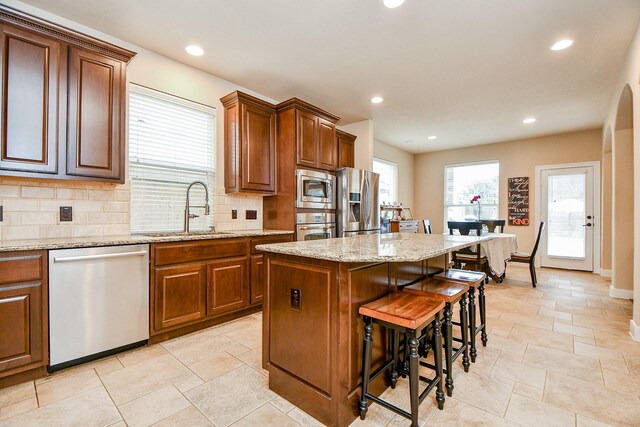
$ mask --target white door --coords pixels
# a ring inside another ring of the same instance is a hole
[[[594,166],[581,166],[580,167],[548,168],[540,170],[541,194],[541,220],[546,223],[539,249],[541,266],[549,267],[589,271],[593,271],[594,233],[595,227],[594,210]]]

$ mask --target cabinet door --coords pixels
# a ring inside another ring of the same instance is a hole
[[[153,326],[155,331],[187,324],[205,317],[206,311],[205,299],[206,281],[206,263],[189,264],[154,269],[154,299]]]
[[[354,139],[338,136],[338,168],[348,167],[353,168],[355,163],[354,156]]]
[[[317,163],[318,146],[317,141],[317,119],[314,115],[301,111],[296,111],[296,117],[297,159],[297,164],[300,166],[306,166],[314,168],[318,166]]]
[[[75,48],[69,49],[68,109],[67,174],[71,175],[124,181],[124,129],[120,126],[124,123],[122,105],[125,80],[123,77],[124,67],[121,62],[95,53]]]
[[[263,283],[264,278],[263,271],[263,255],[251,255],[251,268],[250,275],[251,279],[250,298],[250,305],[262,303],[263,299],[264,290]]]
[[[318,168],[334,171],[337,167],[337,152],[336,129],[334,124],[326,120],[319,118],[318,121]]]
[[[207,268],[207,316],[214,316],[233,311],[248,305],[249,301],[249,285],[248,264],[247,257],[232,258],[209,262]]]
[[[61,45],[55,40],[9,26],[3,24],[1,31],[2,82],[0,87],[2,104],[0,169],[7,170],[52,174],[57,174],[59,102],[58,93],[61,71]]]
[[[275,111],[261,108],[257,106],[246,104],[242,104],[241,108],[242,122],[242,190],[257,191],[271,193],[275,192],[275,142],[276,118]]]
[[[18,285],[7,287],[0,287],[0,376],[3,371],[43,361],[44,350],[43,343],[42,283],[29,283],[31,284]]]

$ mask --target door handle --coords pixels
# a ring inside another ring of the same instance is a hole
[[[592,225],[592,223],[586,223],[588,224],[584,224],[583,227],[591,227]]]

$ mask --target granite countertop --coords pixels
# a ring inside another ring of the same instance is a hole
[[[388,234],[362,235],[343,238],[260,245],[256,246],[256,249],[268,252],[333,261],[346,262],[412,262],[419,261],[471,246],[482,241],[491,240],[493,236],[458,236],[433,234],[403,233],[392,233]]]
[[[5,240],[0,240],[0,252],[28,250],[62,249],[106,246],[169,242],[200,240],[221,239],[243,237],[252,237],[293,234],[293,231],[279,230],[263,230],[231,231],[209,232],[196,232],[188,234],[182,233],[164,233],[136,235],[107,236],[95,238],[64,238]]]

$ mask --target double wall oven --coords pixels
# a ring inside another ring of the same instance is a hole
[[[296,235],[298,241],[335,238],[335,216],[336,200],[335,196],[336,184],[335,176],[327,172],[299,169],[296,172]]]

